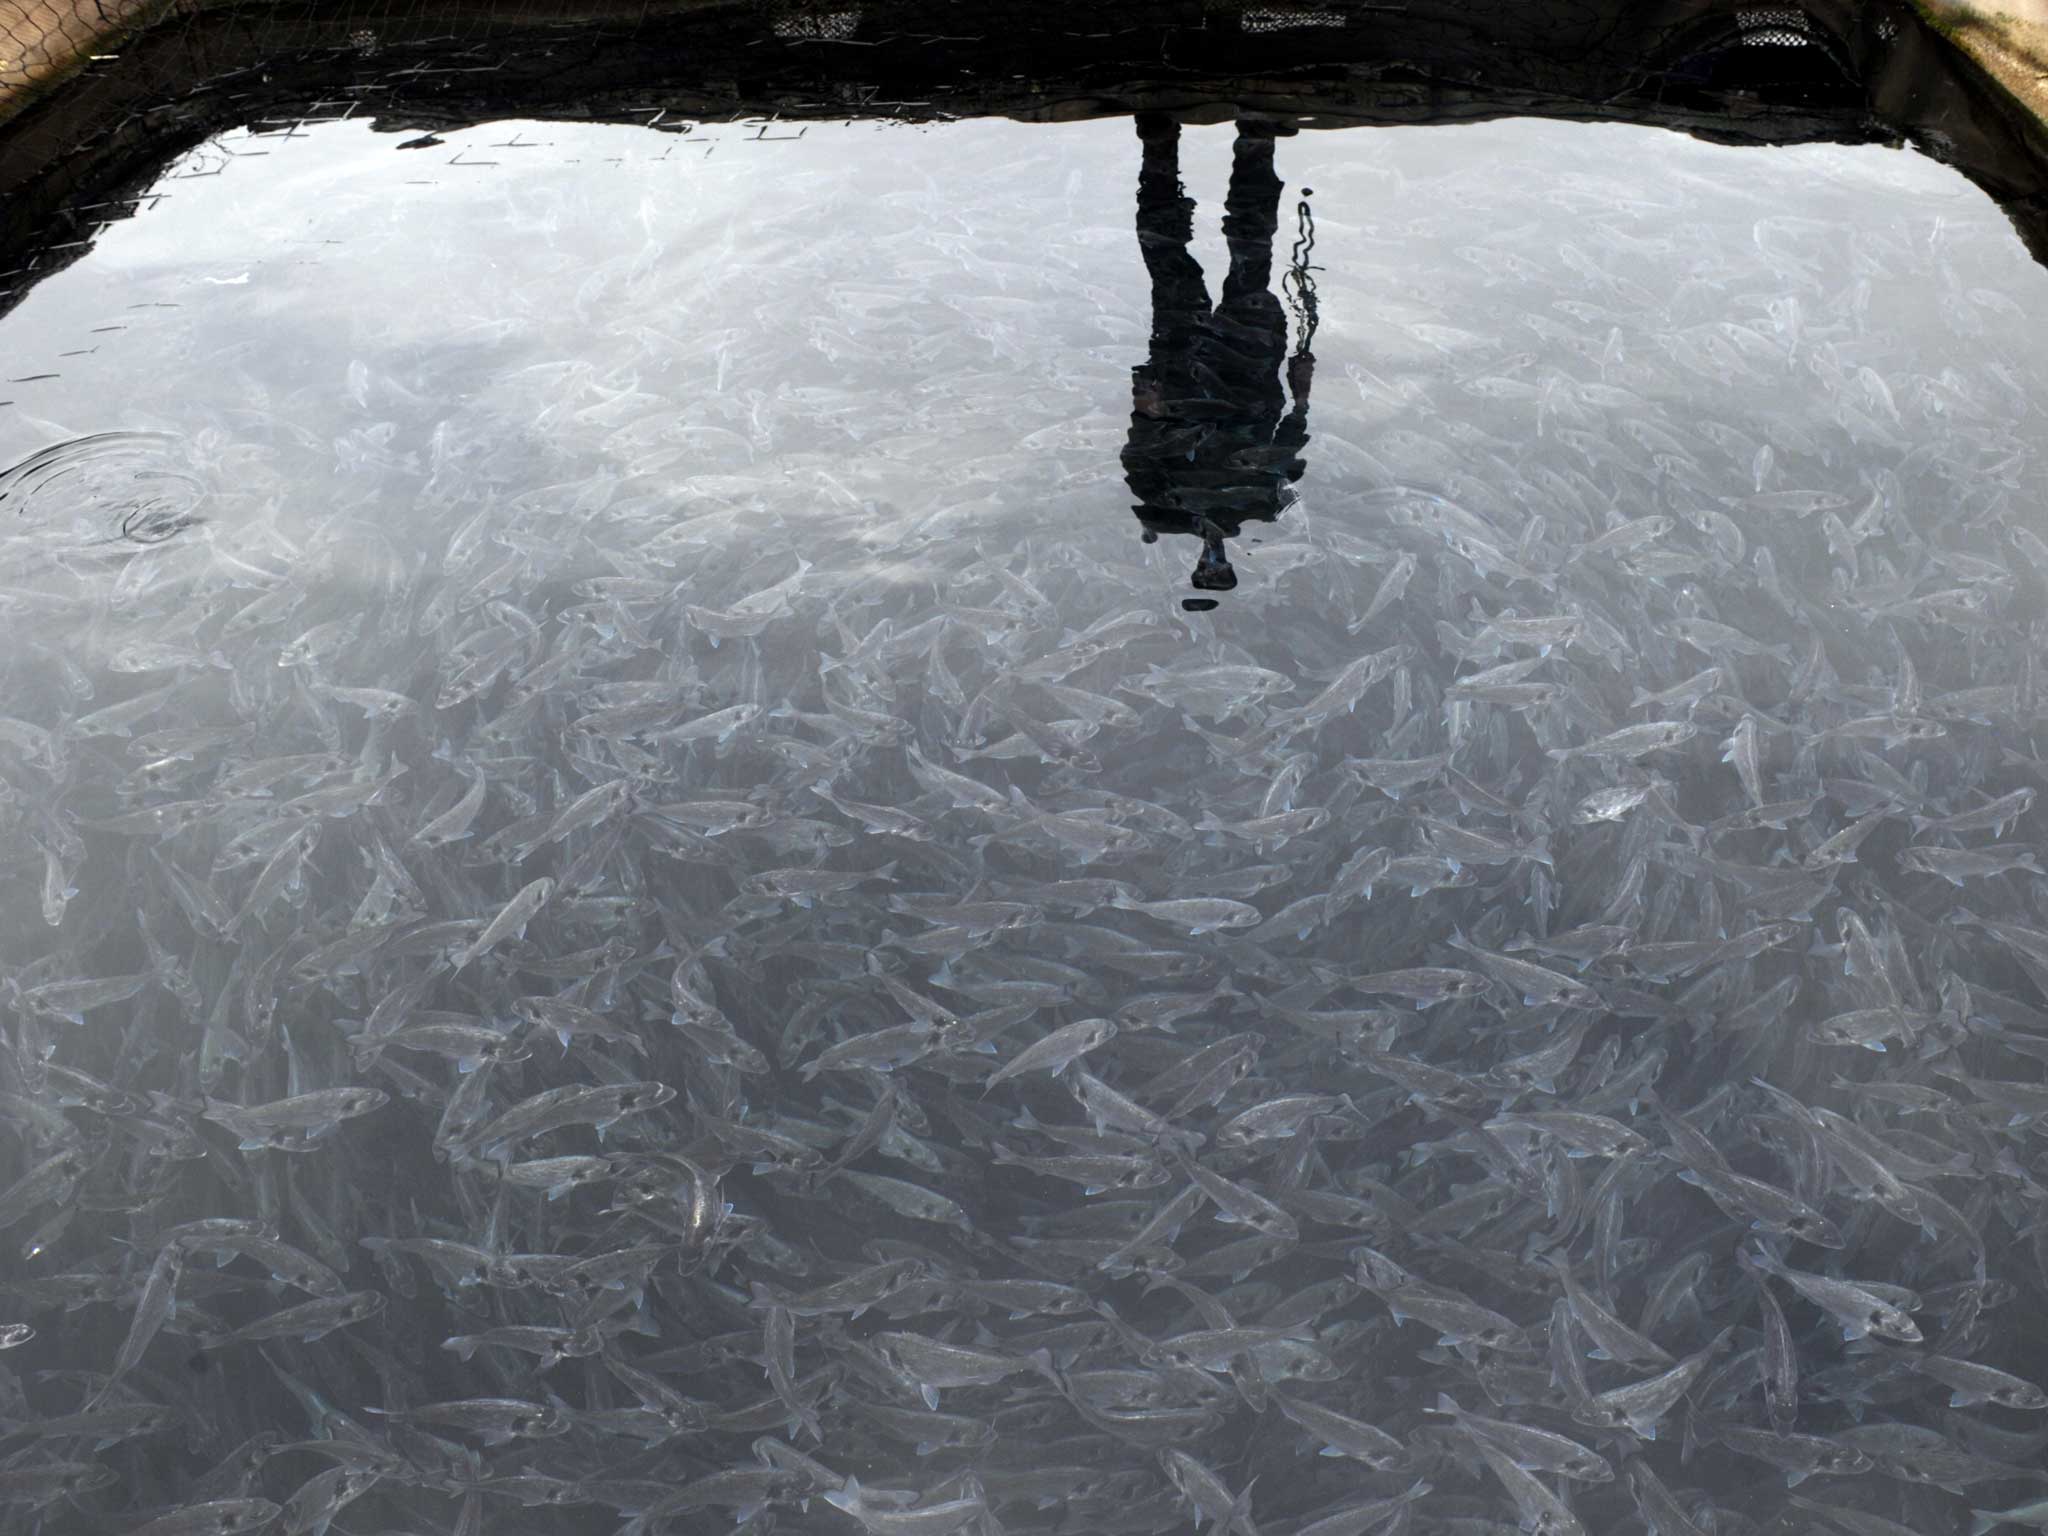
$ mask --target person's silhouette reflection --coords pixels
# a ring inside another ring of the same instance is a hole
[[[1212,305],[1201,267],[1189,251],[1194,203],[1181,189],[1177,165],[1179,125],[1164,114],[1142,113],[1135,120],[1143,152],[1138,192],[1137,232],[1152,286],[1151,358],[1133,371],[1133,410],[1123,464],[1147,543],[1163,532],[1194,534],[1203,546],[1191,579],[1199,591],[1229,590],[1237,584],[1224,542],[1249,521],[1272,521],[1294,499],[1289,484],[1300,477],[1313,358],[1305,347],[1289,359],[1286,314],[1269,284],[1281,186],[1274,169],[1274,135],[1294,133],[1293,126],[1240,121],[1222,227],[1231,257],[1220,304]],[[1292,408],[1288,408],[1279,376],[1284,358]],[[1184,608],[1213,608],[1209,599],[1187,599]]]

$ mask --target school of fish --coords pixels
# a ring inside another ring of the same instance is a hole
[[[2048,1529],[2048,889],[2042,866],[2048,528],[2011,405],[1944,376],[1833,366],[1859,312],[1787,301],[1755,326],[1698,326],[1675,363],[1699,373],[1798,363],[1842,426],[1918,445],[1873,470],[1831,441],[1778,449],[1612,383],[1655,345],[1602,314],[1533,389],[1544,455],[1466,440],[1441,479],[1382,484],[1282,518],[1219,613],[1048,538],[1000,539],[962,513],[763,538],[737,474],[673,495],[554,487],[478,504],[451,449],[395,524],[220,524],[154,439],[62,444],[0,475],[9,570],[0,616],[0,1528],[17,1533],[1046,1536],[1821,1532],[1865,1536]],[[127,460],[157,465],[109,535],[44,560],[24,504]]]

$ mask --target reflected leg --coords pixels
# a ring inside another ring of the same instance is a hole
[[[1240,122],[1222,228],[1230,251],[1231,266],[1224,285],[1224,306],[1237,308],[1262,293],[1270,297],[1271,260],[1282,185],[1274,166],[1274,126],[1266,122]]]
[[[1178,124],[1159,113],[1138,115],[1136,123],[1143,150],[1137,201],[1137,231],[1142,254],[1152,281],[1152,332],[1155,365],[1159,360],[1160,343],[1181,340],[1189,327],[1209,315],[1210,301],[1202,268],[1189,251],[1195,202],[1183,193],[1178,172]]]

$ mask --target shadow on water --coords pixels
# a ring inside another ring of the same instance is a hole
[[[1163,532],[1193,535],[1203,545],[1190,581],[1198,591],[1226,591],[1238,584],[1225,544],[1248,522],[1272,522],[1292,499],[1288,486],[1300,477],[1314,361],[1307,315],[1298,348],[1287,358],[1288,319],[1269,281],[1282,184],[1274,169],[1276,126],[1269,122],[1240,122],[1222,228],[1230,255],[1219,302],[1212,303],[1201,267],[1190,251],[1195,203],[1183,191],[1178,171],[1179,126],[1163,114],[1142,114],[1135,120],[1143,152],[1137,215],[1138,240],[1152,285],[1149,361],[1133,369],[1131,432],[1121,458],[1147,543]],[[1307,263],[1310,222],[1303,202],[1303,242],[1291,271],[1296,293],[1312,297]],[[1191,612],[1214,608],[1214,599],[1197,597],[1182,602]],[[1283,398],[1280,374],[1284,366],[1291,409]]]

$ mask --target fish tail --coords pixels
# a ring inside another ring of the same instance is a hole
[[[1049,1348],[1039,1347],[1029,1358],[1034,1369],[1057,1388],[1063,1388],[1064,1384]]]

